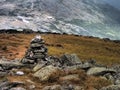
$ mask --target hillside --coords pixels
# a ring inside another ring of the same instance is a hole
[[[114,7],[109,4],[104,2],[104,0],[99,1],[97,0],[51,0],[0,0],[0,29],[16,29],[20,30],[25,29],[30,29],[35,31],[48,32],[52,32],[63,33],[79,35],[92,36],[104,38],[116,39],[120,39],[120,31],[119,33],[120,25],[120,15],[119,17],[120,11],[116,8]]]
[[[108,39],[98,39],[100,38],[82,36],[72,35],[49,34],[31,33],[33,34],[17,33],[8,34],[6,33],[1,33],[0,36],[0,69],[1,67],[0,74],[0,89],[3,90],[17,89],[24,90],[71,90],[69,89],[78,90],[119,90],[120,72],[119,66],[120,62],[119,63],[120,51],[120,41],[112,41]],[[38,35],[42,35],[42,38],[39,36]]]
[[[66,53],[70,54],[75,53],[79,56],[80,59],[84,61],[85,60],[93,59],[97,60],[98,63],[100,63],[108,65],[116,64],[120,64],[120,59],[119,61],[120,53],[120,43],[115,42],[105,39],[104,40],[102,39],[90,37],[80,36],[68,35],[50,34],[42,34],[43,39],[44,38],[47,48],[48,46],[48,51],[49,55],[57,56],[61,56],[61,55]],[[30,40],[37,34],[0,34],[0,55],[1,57],[4,56],[8,58],[9,59],[22,58],[24,56],[25,52],[27,49],[29,45]]]

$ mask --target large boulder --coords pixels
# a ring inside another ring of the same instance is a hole
[[[61,60],[62,64],[66,66],[70,66],[80,64],[82,64],[81,60],[80,60],[76,54],[66,54],[62,56],[61,55]]]
[[[102,76],[106,74],[109,73],[113,74],[111,73],[116,73],[116,71],[115,70],[104,67],[94,67],[90,68],[87,72],[87,75]]]
[[[63,66],[60,59],[54,56],[50,56],[47,58],[47,62],[51,65],[59,67],[62,67]]]
[[[52,80],[54,80],[59,77],[62,72],[60,69],[51,65],[44,67],[36,72],[35,72],[33,76],[39,78],[40,81],[42,82]]]

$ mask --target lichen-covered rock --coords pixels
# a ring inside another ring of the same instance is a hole
[[[45,64],[38,64],[33,68],[33,72],[35,72],[39,70],[45,66]]]
[[[82,63],[80,59],[78,58],[76,54],[66,54],[62,56],[61,59],[62,64],[66,66],[70,66],[80,64]]]
[[[60,69],[51,65],[44,67],[36,72],[35,72],[33,76],[39,78],[40,81],[42,82],[46,81],[53,80],[59,77],[62,72]]]

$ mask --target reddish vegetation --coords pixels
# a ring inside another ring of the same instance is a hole
[[[110,64],[120,63],[120,58],[119,60],[120,54],[120,43],[116,43],[111,41],[107,41],[100,39],[96,38],[92,38],[81,36],[68,35],[64,35],[46,34],[42,34],[42,36],[46,42],[46,45],[48,48],[49,55],[53,55],[60,56],[65,53],[76,53],[82,60],[95,59],[99,62],[102,63],[112,65]],[[0,34],[0,57],[4,56],[9,59],[20,58],[22,58],[24,55],[26,50],[29,46],[29,44],[31,40],[36,34]]]
[[[116,43],[111,41],[105,41],[101,39],[96,38],[92,38],[80,36],[66,35],[45,34],[42,34],[42,36],[44,39],[48,48],[48,53],[49,55],[53,55],[60,56],[65,53],[76,53],[82,60],[86,60],[92,58],[96,59],[98,62],[106,64],[119,63],[120,63],[119,59],[120,55],[120,43]],[[99,88],[110,85],[111,83],[111,82],[103,78],[99,77],[87,76],[85,72],[86,71],[80,70],[69,71],[62,73],[61,74],[54,83],[49,82],[45,83],[40,83],[38,79],[32,77],[32,71],[31,71],[28,69],[25,68],[20,71],[22,71],[26,74],[23,76],[13,76],[9,75],[7,78],[11,81],[20,81],[27,84],[28,85],[24,88],[28,88],[30,85],[34,84],[36,88],[36,90],[40,90],[45,86],[49,85],[60,84],[61,85],[65,83],[64,81],[66,80],[77,85],[82,86],[86,89],[84,90],[92,90],[95,88]],[[4,56],[10,60],[16,58],[20,58],[24,57],[25,52],[29,46],[31,39],[37,34],[0,34],[0,57]],[[65,76],[70,75],[72,74],[74,75],[78,74],[78,78],[73,78],[69,80],[67,80]]]

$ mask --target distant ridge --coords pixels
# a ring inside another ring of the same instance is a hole
[[[99,1],[97,0],[51,0],[5,0],[1,0],[0,3],[0,29],[22,29],[26,28],[30,30],[44,32],[60,33],[63,34],[63,33],[79,35],[90,36],[105,38],[109,38],[115,40],[120,40],[120,11],[112,6],[104,2],[104,0]]]

